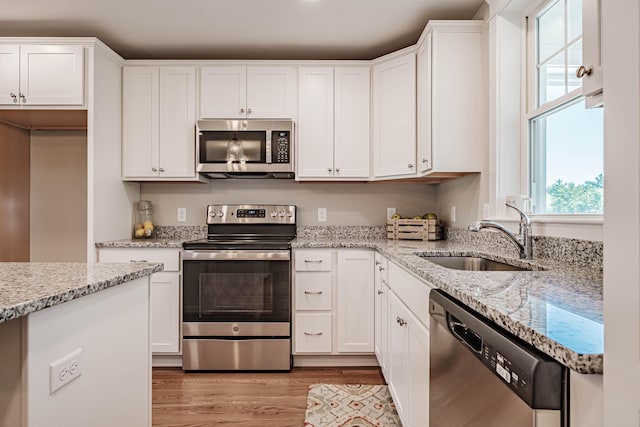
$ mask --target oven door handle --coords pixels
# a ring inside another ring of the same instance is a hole
[[[203,260],[208,261],[231,260],[238,260],[242,261],[247,260],[252,260],[287,261],[291,259],[290,251],[286,250],[275,250],[271,251],[259,250],[204,250],[202,251],[192,250],[183,251],[182,256],[183,260]]]

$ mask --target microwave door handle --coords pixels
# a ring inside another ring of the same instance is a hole
[[[266,133],[266,153],[265,160],[267,164],[271,164],[272,162],[272,132],[268,130],[264,133]]]

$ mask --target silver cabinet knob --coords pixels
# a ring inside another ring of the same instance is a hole
[[[244,114],[245,113],[245,109],[243,108],[240,109],[240,114]]]
[[[336,168],[336,173],[339,173],[340,172],[340,168]]]
[[[19,97],[20,97],[22,101],[20,102],[25,103],[27,102],[25,95],[21,93],[19,93]]]
[[[166,170],[164,168],[160,168],[159,170],[160,172],[164,172]]]
[[[159,171],[158,170],[156,167],[152,167],[152,171],[155,172]]]
[[[428,163],[428,159],[424,158],[422,159],[422,163]]]
[[[332,169],[330,168],[328,168],[328,172],[332,172]]]
[[[414,165],[410,163],[409,165],[408,163],[408,168],[410,168],[410,169],[414,167]]]
[[[15,93],[11,92],[10,95],[11,98],[13,98],[13,103],[17,103],[18,102],[17,97]]]
[[[247,114],[251,114],[252,113],[252,109],[250,108],[247,109]]]
[[[379,295],[383,294],[384,292],[382,290],[378,290],[377,293]]]
[[[385,270],[384,267],[380,266],[378,267],[380,272],[384,271]]]
[[[375,261],[375,265],[380,265],[381,264],[380,261]]]
[[[579,78],[583,78],[586,74],[586,76],[590,76],[591,75],[593,70],[592,67],[588,67],[588,68],[583,65],[581,65],[576,71],[576,77]]]

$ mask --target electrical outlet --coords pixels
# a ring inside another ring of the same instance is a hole
[[[396,212],[396,208],[394,207],[388,207],[387,210],[387,219],[390,219]]]
[[[177,211],[177,221],[180,222],[186,222],[186,208],[178,208]]]
[[[78,347],[78,349],[49,365],[50,381],[50,394],[52,394],[72,381],[81,376],[82,372],[82,349]]]
[[[326,208],[318,208],[318,222],[326,222],[327,220],[327,212]]]
[[[456,208],[455,206],[451,206],[450,213],[450,218],[449,218],[451,223],[455,223],[456,221]]]

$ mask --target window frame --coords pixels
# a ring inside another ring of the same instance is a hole
[[[541,184],[546,185],[546,178],[544,183],[538,182],[537,189],[532,188],[530,175],[533,171],[533,132],[531,123],[533,119],[553,114],[562,108],[571,104],[585,101],[582,86],[571,91],[553,100],[537,105],[539,95],[537,65],[537,27],[536,19],[538,14],[551,7],[554,0],[539,0],[522,14],[522,24],[524,31],[524,42],[522,84],[523,91],[522,96],[521,147],[521,193],[533,198],[534,191],[539,191]],[[604,214],[558,214],[545,212],[541,214],[530,213],[533,222],[572,224],[603,224]],[[562,48],[566,51],[571,44],[564,34],[567,44]],[[583,33],[580,39],[584,39]]]

